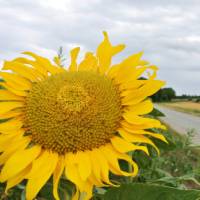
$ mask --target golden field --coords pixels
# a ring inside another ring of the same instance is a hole
[[[198,116],[200,116],[200,103],[193,102],[189,101],[185,101],[183,102],[174,102],[166,103],[162,103],[162,105],[173,109],[178,111],[192,114]]]

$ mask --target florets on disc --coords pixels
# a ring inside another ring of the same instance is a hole
[[[52,150],[61,154],[68,152],[73,152],[89,150],[96,148],[109,142],[111,138],[115,135],[115,130],[117,130],[122,114],[120,95],[117,86],[114,85],[112,81],[105,76],[90,72],[67,72],[51,76],[44,81],[36,83],[31,90],[26,99],[25,114],[25,118],[28,130],[34,143],[40,144],[43,148]]]

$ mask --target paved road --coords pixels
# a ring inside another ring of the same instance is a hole
[[[188,131],[193,130],[196,132],[195,136],[193,140],[194,144],[196,144],[200,145],[200,117],[192,116],[193,115],[183,113],[169,109],[168,108],[156,105],[156,109],[157,108],[166,115],[160,119],[162,120],[168,124],[176,131],[181,134],[186,134]]]

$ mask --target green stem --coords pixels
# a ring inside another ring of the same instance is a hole
[[[128,183],[132,183],[133,181],[133,177],[131,176],[129,177],[127,177],[127,181]],[[128,172],[130,172],[130,174],[133,170],[132,166],[129,162],[128,167]],[[131,158],[132,160],[132,156],[133,152],[129,152],[128,154]]]

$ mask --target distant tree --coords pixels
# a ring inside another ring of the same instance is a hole
[[[168,102],[169,101],[170,101],[174,98],[176,97],[176,93],[174,89],[172,88],[163,88],[163,93],[166,94]]]
[[[176,97],[176,94],[174,89],[172,88],[163,88],[161,89],[155,94],[151,96],[152,100],[155,102],[171,101],[172,99]]]
[[[197,98],[195,102],[199,103],[200,102],[200,98]]]
[[[195,100],[200,99],[200,96],[198,95],[190,95],[184,94],[182,95],[176,96],[177,99],[192,100]]]

